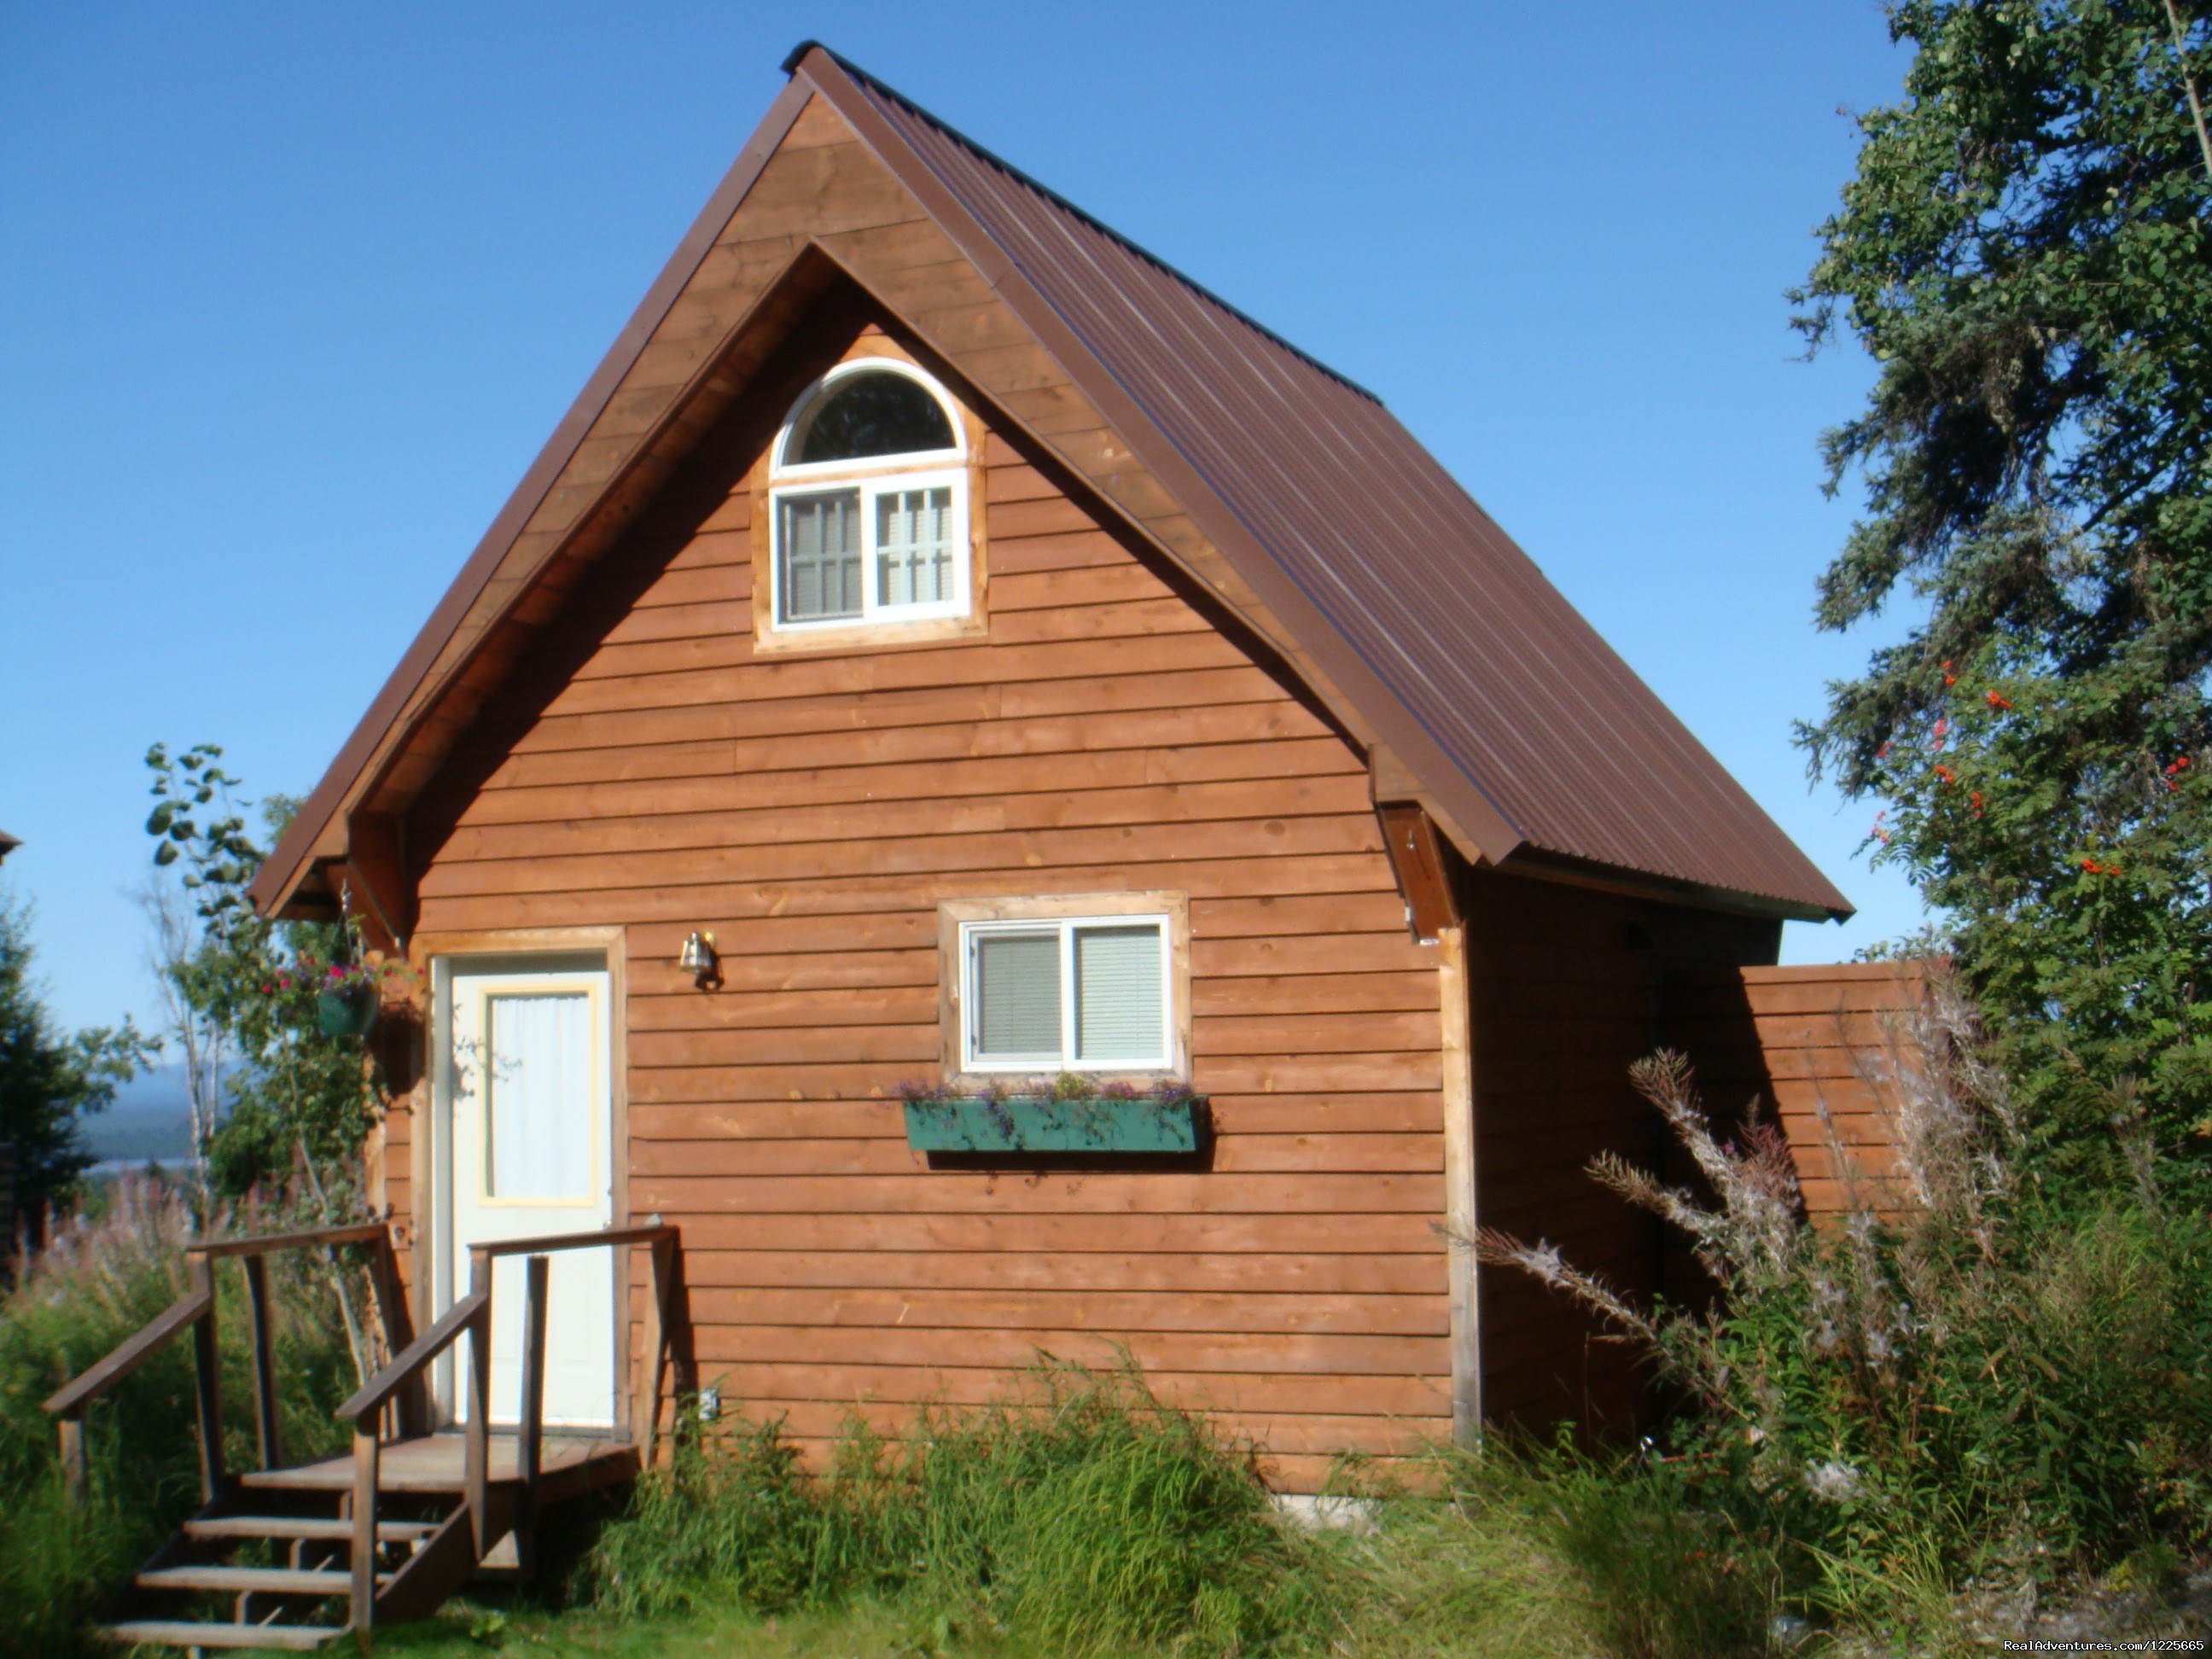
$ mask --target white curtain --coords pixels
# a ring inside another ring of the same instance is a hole
[[[581,992],[493,995],[488,998],[485,1066],[486,1174],[489,1196],[503,1200],[583,1200],[592,1197],[592,1057],[591,999]]]

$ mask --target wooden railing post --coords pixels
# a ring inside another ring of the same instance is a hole
[[[354,1445],[354,1482],[352,1503],[351,1584],[351,1625],[356,1631],[368,1632],[374,1628],[380,1447],[377,1426],[378,1413],[369,1413],[356,1422]]]
[[[386,1364],[411,1344],[414,1337],[400,1281],[396,1249],[388,1230],[376,1240],[373,1268],[373,1289],[386,1349]],[[428,1433],[431,1419],[428,1380],[419,1375],[393,1401],[396,1431],[405,1436]]]
[[[228,1486],[223,1458],[220,1390],[220,1359],[211,1265],[205,1251],[196,1250],[186,1253],[188,1271],[194,1291],[205,1297],[205,1306],[194,1324],[194,1353],[197,1409],[204,1500],[213,1504]]]
[[[193,1336],[195,1389],[204,1497],[211,1503],[230,1485],[223,1459],[217,1310],[213,1275],[214,1261],[232,1255],[244,1258],[252,1329],[258,1451],[264,1468],[281,1460],[273,1370],[273,1329],[263,1258],[270,1250],[384,1241],[389,1251],[386,1224],[372,1222],[283,1234],[189,1241],[185,1252],[189,1285],[184,1296],[42,1402],[44,1409],[57,1419],[60,1459],[66,1489],[82,1498],[89,1482],[86,1416],[91,1403],[128,1377],[190,1327]],[[405,1372],[406,1379],[416,1378],[420,1365]]]
[[[475,1245],[471,1248],[471,1296],[483,1300],[469,1327],[470,1368],[467,1421],[465,1434],[465,1480],[477,1560],[481,1560],[495,1540],[488,1536],[489,1420],[490,1409],[492,1256],[486,1246]]]
[[[520,1565],[526,1573],[530,1570],[542,1463],[544,1401],[550,1260],[544,1255],[534,1255],[526,1260],[520,1414],[518,1433],[518,1474],[523,1491],[516,1536]]]
[[[649,1468],[653,1466],[666,1382],[671,1334],[674,1240],[661,1237],[648,1244],[649,1279],[642,1358],[647,1386],[641,1408],[634,1416],[633,1439],[639,1444],[641,1467]]]
[[[256,1407],[256,1425],[259,1467],[264,1470],[276,1468],[282,1460],[273,1360],[273,1339],[264,1256],[255,1255],[244,1257],[243,1265],[248,1296]]]
[[[66,1494],[73,1503],[82,1503],[88,1483],[88,1461],[85,1437],[85,1425],[82,1415],[63,1417],[58,1419],[59,1454]]]

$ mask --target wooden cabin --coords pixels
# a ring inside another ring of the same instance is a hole
[[[1708,1027],[1759,1012],[1730,991],[1776,959],[1783,919],[1843,916],[1848,903],[1376,398],[820,46],[809,45],[739,157],[267,862],[252,890],[268,915],[353,916],[427,984],[416,1044],[386,1042],[396,1092],[371,1155],[418,1329],[462,1297],[471,1244],[659,1219],[679,1229],[682,1335],[700,1381],[817,1448],[855,1409],[893,1429],[923,1402],[988,1400],[1033,1356],[1140,1364],[1155,1386],[1258,1441],[1279,1488],[1312,1492],[1336,1453],[1400,1453],[1492,1418],[1627,1419],[1638,1387],[1628,1359],[1539,1287],[1478,1272],[1450,1237],[1481,1223],[1549,1238],[1632,1289],[1662,1282],[1663,1245],[1582,1173],[1597,1150],[1651,1151],[1660,1127],[1624,1075],[1665,1033],[1671,987],[1692,986]],[[648,1310],[644,1285],[586,1252],[555,1261],[545,1416],[571,1431],[628,1421]],[[1189,1140],[932,1142],[916,1129],[1065,1073],[1107,1120],[1187,1109]]]

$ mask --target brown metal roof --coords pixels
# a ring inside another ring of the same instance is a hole
[[[1379,681],[1395,706],[1362,708],[1387,738],[1413,724],[1400,748],[1419,775],[1419,755],[1440,750],[1530,849],[1829,914],[1849,913],[1847,901],[1381,402],[825,48],[811,46],[792,61],[835,101],[861,96],[911,155],[883,158],[902,175],[917,161],[971,216],[1092,358],[1096,368],[1062,362],[1079,386],[1103,373],[1135,404],[1213,499],[1182,503],[1231,558],[1255,548],[1274,568],[1243,572],[1263,589],[1286,577],[1334,636],[1299,641],[1328,666],[1352,659],[1345,687]],[[1139,434],[1126,433],[1140,459],[1152,459]]]
[[[516,605],[545,566],[514,564],[526,523],[562,479],[584,437],[812,91],[835,108],[1022,320],[1290,635],[1289,642],[1404,767],[1474,856],[1584,879],[1632,872],[1706,897],[1808,916],[1849,912],[1846,902],[1376,399],[843,60],[810,42],[786,64],[794,77],[258,876],[252,890],[266,912],[282,908],[319,863],[331,828],[370,785],[398,738],[481,649],[494,615]]]

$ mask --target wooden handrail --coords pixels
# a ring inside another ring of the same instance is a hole
[[[471,1243],[471,1255],[491,1257],[550,1253],[597,1246],[655,1243],[677,1238],[680,1230],[673,1224],[652,1223],[624,1227]]]
[[[399,1390],[408,1386],[428,1364],[465,1331],[471,1339],[471,1376],[477,1380],[478,1407],[469,1425],[468,1460],[472,1471],[483,1464],[483,1391],[480,1382],[489,1364],[490,1292],[487,1275],[481,1275],[471,1291],[336,1411],[337,1419],[353,1422],[354,1431],[353,1538],[351,1547],[351,1628],[365,1635],[375,1624],[375,1562],[380,1508],[380,1444],[377,1419],[383,1407]],[[479,1474],[470,1477],[468,1497],[478,1559],[492,1540],[485,1537],[483,1482]]]
[[[191,1241],[186,1249],[213,1258],[255,1256],[282,1249],[377,1242],[386,1235],[386,1224],[377,1221],[281,1233]]]
[[[58,1418],[64,1471],[73,1492],[83,1490],[88,1474],[83,1419],[89,1402],[119,1382],[189,1326],[194,1330],[195,1388],[204,1496],[212,1503],[228,1486],[222,1459],[216,1309],[212,1264],[216,1259],[240,1258],[246,1273],[256,1397],[256,1437],[262,1468],[273,1468],[281,1458],[274,1372],[273,1337],[264,1259],[269,1253],[290,1249],[364,1244],[377,1246],[378,1312],[392,1329],[392,1311],[383,1305],[391,1281],[388,1227],[380,1221],[240,1237],[189,1240],[184,1249],[192,1286],[184,1297],[44,1402],[46,1412]]]
[[[210,1311],[214,1301],[212,1288],[203,1285],[185,1295],[100,1361],[57,1391],[44,1402],[44,1410],[54,1416],[80,1415],[83,1406],[132,1373],[163,1346]]]
[[[429,1361],[451,1344],[489,1304],[489,1291],[478,1291],[455,1303],[438,1322],[337,1409],[335,1415],[340,1420],[353,1421],[383,1407],[396,1391],[413,1378]]]

